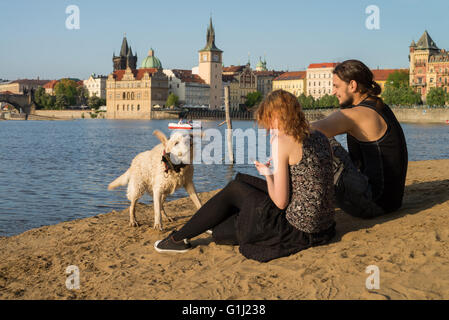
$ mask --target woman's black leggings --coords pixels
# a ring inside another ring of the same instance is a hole
[[[240,215],[253,210],[256,206],[264,201],[269,195],[262,190],[252,185],[239,180],[234,179],[227,184],[224,188],[202,206],[182,228],[172,235],[175,241],[179,241],[183,239],[190,239],[201,234],[207,230],[211,229],[233,217],[236,213]],[[266,181],[259,179],[263,181],[266,186]],[[260,179],[255,177],[251,178]]]

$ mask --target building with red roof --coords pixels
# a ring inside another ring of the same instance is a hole
[[[168,78],[168,95],[172,93],[179,97],[179,104],[186,106],[208,106],[210,99],[210,87],[198,74],[194,74],[192,70],[174,69],[164,69],[164,73]]]
[[[297,96],[298,96],[306,92],[306,71],[292,71],[290,72],[285,72],[280,75],[273,80],[273,90],[284,90],[289,92]]]
[[[306,84],[307,89],[306,94],[312,96],[316,99],[318,99],[325,95],[332,95],[333,79],[333,71],[337,64],[338,63],[331,63],[325,62],[323,63],[313,63],[309,65],[307,69]]]
[[[106,81],[106,102],[107,112],[106,117],[112,119],[151,119],[151,111],[155,108],[165,107],[165,104],[168,97],[168,79],[161,68],[150,68],[132,69],[128,67],[126,70],[117,70],[109,75]]]

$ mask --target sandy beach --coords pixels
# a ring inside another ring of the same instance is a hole
[[[128,209],[30,230],[16,236],[0,238],[0,299],[449,299],[449,160],[409,162],[406,193],[402,209],[395,213],[371,220],[363,220],[351,217],[337,210],[337,236],[330,244],[305,250],[297,254],[264,263],[248,260],[240,254],[237,247],[215,245],[206,233],[192,240],[195,249],[183,254],[159,254],[153,248],[153,243],[184,224],[195,211],[192,201],[187,198],[166,202],[165,209],[176,220],[170,223],[164,219],[164,232],[152,230],[153,207],[141,204],[137,207],[137,217],[141,224],[139,228],[128,227]],[[71,265],[78,266],[80,274],[80,289],[71,290],[66,289],[66,268]],[[369,264],[378,266],[380,273],[380,288],[368,290],[365,285],[368,274],[364,271]],[[219,190],[199,194],[203,204]]]

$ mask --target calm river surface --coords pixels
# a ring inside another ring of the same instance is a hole
[[[158,129],[169,135],[168,124],[170,120],[75,120],[73,121],[0,121],[0,236],[8,236],[18,234],[32,228],[95,215],[128,207],[129,203],[126,197],[126,187],[121,187],[113,191],[108,191],[107,187],[110,182],[127,170],[133,158],[139,153],[150,149],[160,141],[152,135],[153,130]],[[410,161],[449,158],[449,125],[402,124],[407,139]],[[235,175],[238,171],[254,175],[259,175],[253,164],[248,164],[249,153],[256,152],[256,145],[245,142],[244,164],[227,165],[224,160],[219,164],[195,164],[194,182],[198,193],[224,187]],[[257,128],[252,121],[233,121],[233,129]],[[219,121],[202,121],[203,129],[216,128],[224,134],[225,125],[218,127]],[[188,195],[183,189],[178,189],[167,201]],[[267,152],[260,160],[266,160],[269,150],[268,139],[264,138],[258,145],[266,144]],[[145,195],[139,202],[152,203],[151,197]],[[345,145],[344,136],[336,138]],[[203,141],[203,147],[210,145],[211,141]],[[226,143],[222,140],[223,150]]]

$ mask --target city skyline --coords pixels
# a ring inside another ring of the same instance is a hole
[[[138,68],[150,48],[154,49],[164,68],[189,69],[198,65],[198,52],[206,42],[204,35],[211,15],[214,22],[217,46],[224,51],[223,60],[225,66],[246,64],[249,54],[252,67],[265,55],[269,70],[304,70],[312,62],[336,62],[354,58],[362,60],[371,68],[408,68],[408,47],[412,40],[417,41],[426,29],[440,48],[449,48],[449,42],[444,32],[449,26],[444,14],[449,8],[449,3],[438,1],[423,3],[414,0],[381,1],[350,1],[340,4],[328,1],[323,5],[308,1],[282,1],[277,4],[261,1],[240,3],[232,0],[225,4],[199,1],[194,4],[173,1],[171,5],[153,2],[132,1],[125,6],[120,3],[52,0],[41,3],[20,1],[4,4],[0,13],[1,29],[6,30],[0,57],[0,78],[12,80],[23,78],[57,79],[67,77],[86,79],[93,73],[106,75],[112,72],[112,54],[118,54],[123,36],[126,32],[129,44],[138,57]],[[77,5],[80,11],[80,30],[70,30],[66,28],[66,8],[71,5]],[[380,29],[371,31],[364,25],[369,15],[365,11],[370,4],[379,7]]]

